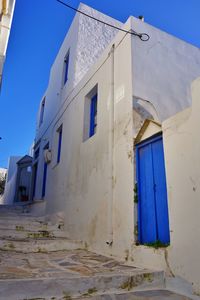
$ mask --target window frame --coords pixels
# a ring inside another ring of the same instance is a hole
[[[69,78],[69,70],[70,54],[70,48],[67,52],[67,54],[65,56],[64,60],[64,64],[63,79],[63,86],[65,86]]]
[[[39,124],[39,128],[41,126],[44,120],[44,113],[45,107],[46,97],[44,97],[41,103],[40,110]]]
[[[84,103],[84,107],[83,126],[83,142],[87,141],[89,139],[95,135],[97,131],[98,123],[98,113],[99,115],[98,108],[98,96],[99,98],[98,91],[98,83],[96,83],[90,91],[86,94]]]
[[[57,164],[60,162],[61,156],[62,138],[63,128],[62,124],[57,130],[58,137],[57,144]]]
[[[96,132],[97,128],[97,105],[98,97],[98,93],[97,91],[93,97],[91,97],[90,102],[90,122],[89,126],[90,124],[89,134],[89,138],[93,136]]]

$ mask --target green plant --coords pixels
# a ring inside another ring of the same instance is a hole
[[[83,294],[83,296],[87,296],[92,295],[92,294],[97,292],[97,291],[96,287],[92,287],[94,288],[89,288],[86,293]]]
[[[154,241],[156,242],[148,243],[143,244],[146,246],[155,248],[155,249],[168,247],[170,245],[165,243],[164,243],[159,240]]]

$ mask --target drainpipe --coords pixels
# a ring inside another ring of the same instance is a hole
[[[109,193],[108,214],[108,240],[106,241],[107,245],[112,246],[113,242],[113,205],[114,197],[113,199],[114,177],[114,154],[113,156],[114,148],[114,53],[115,45],[113,44],[111,50],[109,54],[111,58],[111,96],[109,108],[109,129],[108,144],[109,172]]]

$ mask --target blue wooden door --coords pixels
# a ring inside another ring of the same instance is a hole
[[[143,244],[147,243],[151,243],[159,241],[167,245],[170,241],[169,228],[168,211],[167,196],[166,181],[164,159],[164,153],[163,149],[162,134],[141,143],[136,146],[137,173],[138,191],[138,222],[139,242]]]

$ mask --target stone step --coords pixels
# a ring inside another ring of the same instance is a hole
[[[0,219],[1,223],[6,222],[19,222],[19,220],[23,222],[28,222],[26,221],[33,222],[46,222],[45,217],[39,217],[33,216],[29,214],[19,214],[15,215],[17,214],[11,215],[6,214],[4,215],[0,215]]]
[[[0,213],[3,212],[7,213],[12,212],[23,212],[26,207],[29,207],[26,205],[15,205],[11,204],[13,205],[0,205]]]
[[[173,292],[165,289],[157,289],[155,290],[134,291],[123,293],[115,293],[96,295],[89,295],[85,297],[79,297],[75,299],[79,300],[190,300],[193,298],[179,294]]]
[[[57,251],[68,250],[83,249],[84,247],[83,243],[80,241],[70,240],[66,238],[38,238],[16,239],[4,238],[6,239],[1,238],[0,241],[0,250],[7,251],[11,251],[25,253],[44,252],[44,253],[48,252]]]
[[[151,272],[151,273],[140,270],[136,272],[124,274],[116,273],[108,275],[109,274],[103,274],[91,276],[79,276],[75,275],[65,276],[65,278],[50,278],[10,280],[0,280],[0,299],[18,300],[41,299],[64,299],[69,300],[75,298],[83,299],[88,296],[93,297],[96,293],[101,294],[108,290],[112,294],[125,292],[129,293],[130,289],[153,287],[164,288],[164,272]],[[105,298],[98,298],[101,299],[108,299],[103,296],[99,296]],[[125,297],[120,299],[126,299]]]
[[[14,229],[0,228],[0,238],[6,239],[5,238],[17,239],[36,238],[34,239],[46,237],[44,238],[53,237],[60,237],[66,238],[67,236],[66,232],[63,230],[57,228],[52,230],[51,231],[49,227],[42,226],[37,230],[31,230],[32,229],[30,225],[30,230],[26,230],[25,230],[23,226],[18,226]]]
[[[33,220],[25,220],[21,219],[15,220],[4,220],[0,219],[0,229],[4,230],[2,229],[19,230],[19,231],[26,230],[30,231],[33,229],[34,231],[39,230],[47,230],[47,228],[50,230],[64,229],[64,223],[62,222],[56,223],[46,222],[37,220],[31,221]]]

